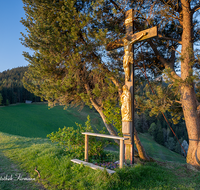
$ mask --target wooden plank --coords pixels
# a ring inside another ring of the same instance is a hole
[[[96,169],[105,170],[110,174],[112,174],[116,172],[113,170],[107,169],[96,165],[91,163],[86,162],[81,160],[75,159],[71,159],[71,161],[78,164],[82,164],[86,166],[88,166],[93,169],[98,170]]]
[[[146,35],[137,41],[137,42],[152,38],[158,36],[158,31],[157,26],[150,28],[139,32],[131,35],[128,37],[126,38],[129,40],[137,39],[138,37],[142,35],[142,33],[146,33],[148,35]]]
[[[88,146],[89,136],[87,135],[85,135],[85,161],[88,162]]]
[[[125,19],[126,33],[126,37],[127,37],[133,34],[134,26],[134,21],[133,23],[134,19],[134,10],[132,9],[128,10],[130,11],[126,11],[125,15]]]
[[[125,25],[127,25],[131,23],[133,23],[134,17],[134,11],[135,10],[131,9],[127,11],[126,10],[125,17]]]
[[[122,168],[123,168],[124,158],[124,141],[122,140],[120,140],[120,162],[119,167]]]
[[[158,30],[156,25],[155,27],[153,27],[149,29],[144,30],[139,32],[123,38],[124,39],[119,39],[113,42],[108,43],[107,47],[106,45],[106,50],[109,51],[116,49],[120,47],[123,47],[124,46],[124,42],[123,41],[125,38],[129,40],[132,40],[138,38],[140,36],[141,36],[142,33],[147,33],[147,35],[146,35],[137,41],[136,43],[140,41],[141,41],[152,38],[158,36]]]
[[[117,136],[110,135],[100,134],[88,132],[85,132],[81,134],[83,134],[93,136],[101,137],[114,139],[123,140],[127,140],[128,138],[121,137]]]

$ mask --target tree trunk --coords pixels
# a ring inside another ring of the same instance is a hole
[[[134,127],[134,141],[138,151],[139,157],[143,160],[150,161],[150,159],[147,155],[142,144],[141,143],[139,137],[138,137],[136,129]]]
[[[193,32],[192,13],[190,9],[190,4],[188,0],[181,0],[182,6],[183,23],[182,44],[182,49],[181,53],[182,57],[181,66],[181,77],[185,83],[181,86],[181,99],[182,107],[187,129],[189,140],[189,146],[187,156],[187,163],[188,163],[195,166],[200,166],[199,162],[200,158],[200,146],[199,142],[200,138],[199,139],[200,125],[200,119],[197,112],[197,104],[196,97],[194,89],[194,84],[192,83],[186,82],[187,79],[192,76],[192,67],[194,59],[193,46]]]
[[[103,109],[102,111],[101,107],[98,106],[92,98],[90,98],[90,100],[92,104],[97,111],[100,115],[109,133],[114,136],[118,136],[117,132],[113,129],[115,128],[110,124],[109,125],[106,121],[106,118],[104,114],[103,113]]]
[[[138,151],[139,157],[143,160],[149,161],[150,160],[146,153],[144,148],[140,141],[139,137],[138,137],[136,129],[134,127],[134,141]],[[93,105],[95,108],[99,113],[107,129],[111,135],[118,136],[117,132],[114,129],[112,125],[107,123],[106,120],[106,119],[105,115],[104,115],[102,110],[95,105],[95,106]],[[114,141],[118,144],[119,144],[119,141],[117,140]]]
[[[198,115],[197,114],[197,108],[195,98],[196,100],[194,89],[190,86],[183,86],[181,89],[181,95],[182,93],[181,99],[183,112],[186,124],[189,140],[189,145],[187,155],[187,163],[188,163],[195,166],[200,166],[198,162],[198,160],[200,157],[200,146],[198,149],[199,139],[199,124],[200,124]]]
[[[143,160],[149,161],[150,160],[145,151],[143,146],[142,145],[138,136],[137,133],[136,129],[134,127],[134,141],[138,151],[139,157]],[[96,110],[97,110],[101,117],[108,131],[111,135],[118,136],[118,135],[114,128],[110,123],[109,125],[106,121],[106,118],[104,114],[103,115],[103,110],[96,104],[95,103],[92,99],[91,97],[90,102],[91,100],[92,104]],[[119,145],[119,141],[117,140],[114,141]]]

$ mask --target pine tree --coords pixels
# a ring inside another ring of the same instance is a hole
[[[2,105],[2,102],[3,98],[1,92],[0,94],[0,105]]]
[[[199,73],[193,71],[199,68],[199,64],[200,62],[198,49],[194,50],[194,45],[198,43],[200,38],[199,29],[199,20],[198,16],[200,9],[200,2],[195,0],[181,0],[173,1],[161,0],[157,1],[151,0],[153,1],[143,1],[144,6],[140,7],[141,1],[138,1],[136,8],[137,15],[140,20],[142,20],[149,25],[157,25],[159,28],[159,39],[151,39],[146,43],[146,47],[142,53],[145,57],[143,62],[147,68],[146,62],[148,64],[149,54],[153,53],[156,58],[155,62],[159,62],[166,69],[164,70],[165,76],[165,81],[168,85],[159,84],[161,85],[152,84],[155,94],[148,90],[146,92],[147,99],[142,103],[140,98],[136,99],[142,105],[144,110],[149,108],[151,111],[151,115],[158,115],[159,113],[167,111],[172,114],[174,124],[177,124],[181,117],[184,117],[185,122],[189,139],[189,145],[187,157],[187,163],[188,163],[194,166],[200,166],[200,121],[200,106],[198,94],[198,85],[194,86],[195,82],[199,80]],[[179,71],[182,76],[178,75],[176,71]],[[149,46],[148,53],[145,52]]]
[[[91,1],[57,1],[53,0],[49,1],[36,1],[24,0],[24,8],[28,17],[21,21],[28,30],[30,37],[23,34],[23,44],[34,50],[35,54],[32,56],[27,53],[23,54],[30,63],[29,69],[24,78],[24,84],[28,90],[43,98],[48,101],[50,106],[58,104],[69,105],[76,105],[84,103],[95,108],[101,116],[110,134],[117,135],[112,125],[106,119],[106,114],[108,114],[108,109],[112,109],[113,113],[119,114],[119,109],[115,106],[118,99],[118,91],[121,86],[119,82],[122,78],[118,70],[110,65],[110,69],[102,60],[102,48],[107,42],[106,37],[107,31],[101,27],[102,18],[98,17],[101,10],[98,10],[102,2],[98,1],[94,3]]]

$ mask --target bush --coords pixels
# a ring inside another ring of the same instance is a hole
[[[6,100],[6,104],[4,105],[8,106],[10,103],[10,102],[7,98]]]
[[[148,131],[149,134],[154,137],[157,131],[156,132],[157,126],[154,122],[150,125],[150,127]]]
[[[164,139],[163,130],[159,121],[158,120],[157,125],[154,123],[151,124],[149,129],[148,131],[149,133],[153,138],[156,142],[162,145],[164,145]]]
[[[2,105],[3,98],[1,92],[0,95],[0,105]]]
[[[173,137],[169,137],[167,142],[165,142],[165,146],[169,149],[173,151],[174,151],[176,144],[176,143]]]
[[[90,119],[90,117],[88,116],[84,126],[80,125],[82,124],[75,123],[77,126],[77,130],[72,127],[65,127],[54,133],[54,132],[46,136],[53,142],[58,142],[58,145],[60,145],[64,148],[75,157],[81,159],[85,158],[84,157],[85,147],[85,135],[81,134],[84,132],[94,132],[91,126]],[[98,138],[91,136],[89,138],[89,146],[88,155],[91,156],[95,156],[99,157],[103,154],[103,149],[108,145],[108,141],[107,141],[103,138]],[[101,131],[98,132],[100,133],[105,133],[105,128]]]

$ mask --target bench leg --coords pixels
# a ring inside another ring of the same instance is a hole
[[[120,161],[119,168],[123,168],[124,156],[124,140],[120,140]]]
[[[87,135],[85,135],[85,161],[88,162],[88,146],[89,136]]]

